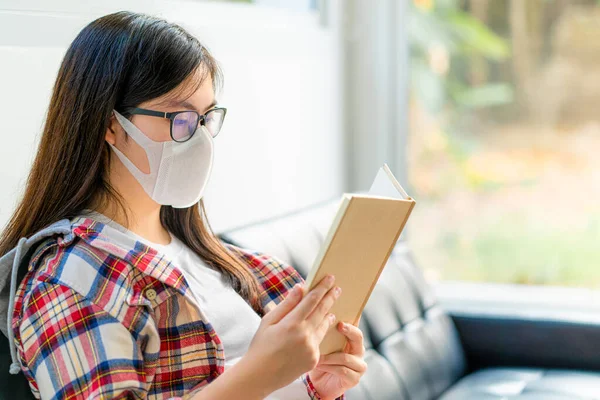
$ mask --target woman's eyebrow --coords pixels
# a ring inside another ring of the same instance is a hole
[[[201,113],[202,113],[212,108],[217,104],[217,100],[213,99],[211,103],[206,109],[201,111],[196,109],[192,104],[187,101],[167,100],[164,104],[164,105],[169,107],[174,106],[182,106],[186,108],[191,110],[195,110]]]
[[[205,111],[209,111],[207,110],[211,109],[217,105],[218,103],[217,99],[213,99],[213,100],[210,104],[206,109]]]

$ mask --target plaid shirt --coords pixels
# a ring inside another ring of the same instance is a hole
[[[111,228],[90,218],[80,217],[71,220],[71,234],[46,238],[37,248],[30,260],[27,274],[18,288],[12,323],[15,340],[24,373],[35,396],[47,399],[182,399],[200,391],[224,372],[224,351],[221,341],[206,316],[196,303],[181,272],[155,250],[132,238],[130,247],[115,243],[102,234],[102,230]],[[261,285],[262,316],[284,299],[288,290],[303,279],[294,268],[273,257],[224,243],[230,250],[245,260]],[[309,399],[321,399],[308,376],[304,373],[303,378]],[[344,400],[345,394],[337,399]]]

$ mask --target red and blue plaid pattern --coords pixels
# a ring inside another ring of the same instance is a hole
[[[12,325],[23,371],[36,397],[48,399],[183,399],[201,390],[224,372],[224,353],[222,344],[206,315],[199,309],[181,272],[152,248],[131,238],[131,246],[114,243],[101,231],[112,228],[90,218],[80,217],[71,221],[72,234],[47,238],[36,250],[30,261],[29,269],[18,290]],[[262,253],[226,244],[229,250],[244,259],[262,287],[261,300],[263,315],[284,299],[288,290],[303,280],[293,267]],[[321,399],[306,373],[303,378],[307,388],[307,399]],[[346,399],[344,394],[338,400]]]

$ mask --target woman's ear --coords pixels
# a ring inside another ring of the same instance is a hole
[[[116,132],[118,132],[118,126],[119,124],[115,117],[114,113],[111,113],[111,115],[109,119],[109,123],[105,134],[105,140],[110,144],[114,146],[116,143],[117,138],[116,136]]]

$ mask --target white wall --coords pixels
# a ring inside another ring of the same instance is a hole
[[[68,0],[40,1],[5,1],[0,1],[0,115],[2,127],[0,153],[0,226],[4,225],[19,197],[37,145],[56,72],[65,50],[82,27],[96,17],[122,9],[151,13],[181,24],[198,36],[222,64],[225,77],[225,89],[219,101],[229,109],[226,123],[216,142],[215,164],[205,199],[212,227],[219,231],[332,198],[342,192],[344,179],[342,123],[341,72],[339,28],[334,22],[327,27],[321,26],[315,14],[252,5],[183,1],[106,1],[100,2]]]

